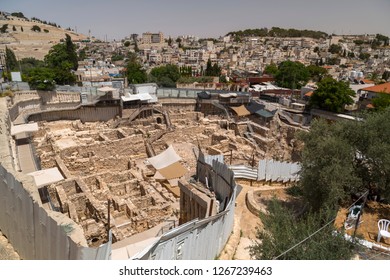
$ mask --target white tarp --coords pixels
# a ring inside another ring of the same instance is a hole
[[[34,132],[38,131],[39,128],[37,123],[27,123],[29,124],[24,124],[12,126],[11,129],[11,136],[14,136],[21,133]]]
[[[237,97],[237,93],[220,93],[219,96],[223,98],[233,98]]]
[[[156,169],[159,170],[169,166],[181,160],[180,156],[176,153],[171,144],[167,149],[158,155],[147,159],[150,164]]]
[[[105,87],[98,88],[97,90],[103,92],[111,92],[116,91],[116,89],[112,87],[105,86]]]
[[[31,173],[26,174],[33,176],[35,183],[37,187],[40,187],[52,184],[60,181],[64,179],[64,178],[60,172],[57,167],[53,168],[36,171]]]
[[[153,98],[150,94],[146,93],[141,93],[139,94],[132,94],[125,96],[121,96],[121,98],[124,102],[140,100],[141,101],[146,101],[153,100]]]
[[[139,96],[134,94],[130,94],[132,95],[125,96],[121,96],[122,101],[125,102],[140,100]]]

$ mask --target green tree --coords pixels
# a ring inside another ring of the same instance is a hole
[[[6,33],[8,28],[8,24],[3,24],[3,25],[0,29],[0,33]]]
[[[276,64],[275,63],[271,63],[271,64],[265,66],[264,71],[264,73],[270,75],[275,76],[278,71],[278,68]]]
[[[385,70],[382,75],[382,79],[386,81],[388,81],[390,77],[390,71]]]
[[[349,201],[352,195],[369,190],[372,195],[377,195],[386,201],[390,202],[390,152],[390,121],[390,108],[388,107],[380,111],[361,116],[365,121],[340,121],[332,124],[322,120],[316,120],[312,123],[310,132],[300,132],[299,137],[304,143],[302,154],[302,159],[299,186],[306,200],[312,209],[318,211],[325,207],[334,209],[339,205]]]
[[[29,58],[24,58],[19,61],[22,73],[27,74],[29,70],[35,68],[44,66],[44,62],[42,61],[32,57],[27,57]]]
[[[381,94],[380,94],[372,100],[372,104],[374,105],[375,110],[383,110],[388,107],[390,106],[390,95],[383,93]]]
[[[41,32],[41,28],[37,25],[33,25],[33,27],[31,29],[32,31],[37,32]]]
[[[328,74],[327,70],[323,67],[318,66],[314,65],[313,65],[306,66],[312,80],[317,82],[322,80],[322,78],[326,76]]]
[[[72,42],[71,37],[67,34],[66,33],[65,45],[66,49],[67,59],[72,65],[72,69],[75,70],[77,70],[78,66],[78,58],[76,50],[76,45]]]
[[[78,53],[78,60],[81,61],[82,61],[87,58],[87,52],[86,54],[87,48],[82,48],[84,49],[80,49]]]
[[[261,221],[264,226],[262,230],[258,229],[256,236],[262,243],[256,243],[250,247],[250,255],[256,259],[260,259],[271,260],[277,257],[283,260],[346,260],[351,259],[354,245],[348,241],[347,242],[341,234],[335,234],[333,223],[327,226],[307,240],[286,253],[286,251],[302,241],[322,227],[334,218],[335,212],[326,208],[318,212],[311,212],[299,217],[295,217],[290,210],[284,207],[279,200],[273,199],[269,204],[268,208],[269,214],[260,214]]]
[[[332,44],[331,44],[328,50],[330,53],[335,54],[340,54],[342,50],[342,47],[340,45]]]
[[[228,82],[226,76],[227,75],[221,75],[219,78],[219,82],[222,83],[227,83]]]
[[[129,47],[130,45],[130,41],[126,41],[124,44],[125,47]]]
[[[368,60],[369,59],[371,55],[368,53],[363,53],[363,52],[359,54],[359,58],[362,60]]]
[[[337,81],[330,77],[326,77],[317,84],[318,88],[314,92],[310,99],[310,106],[333,112],[343,112],[345,105],[350,105],[354,103],[352,97],[355,96],[355,92],[349,88],[349,85],[341,81]]]
[[[299,62],[295,62],[288,60],[287,61],[281,62],[278,67],[278,70],[275,76],[275,80],[278,86],[286,88],[295,89],[299,89],[307,83],[310,77],[309,71],[307,69],[303,64]]]
[[[124,60],[125,56],[121,54],[115,53],[113,55],[112,53],[111,60],[112,61],[117,61]]]
[[[137,40],[136,42],[135,40],[134,48],[134,52],[138,53],[140,50],[138,46]]]
[[[312,210],[317,211],[325,207],[336,209],[343,202],[348,200],[348,195],[352,192],[357,191],[362,182],[355,176],[353,163],[355,156],[354,151],[349,142],[342,136],[344,125],[340,123],[331,125],[322,120],[316,120],[312,123],[310,132],[298,134],[299,138],[304,144],[304,148],[301,155],[302,159],[299,185],[302,190],[303,196]]]
[[[220,76],[221,74],[221,69],[218,65],[217,63],[214,63],[212,67],[212,75],[210,76]]]
[[[17,70],[18,68],[18,62],[16,58],[15,54],[12,49],[11,49],[6,46],[6,53],[5,57],[6,63],[6,67],[8,72]]]
[[[212,63],[210,57],[207,62],[205,72],[205,76],[212,76],[212,70],[213,72],[212,67]]]
[[[78,58],[75,45],[73,43],[70,36],[66,34],[65,42],[60,43],[53,46],[49,51],[49,53],[45,56],[44,60],[47,67],[52,69],[54,75],[54,79],[57,84],[72,84],[76,82],[76,77],[72,72],[78,68]]]
[[[167,65],[153,68],[150,73],[149,79],[150,80],[148,81],[155,82],[159,85],[165,87],[176,87],[176,83],[179,79],[181,75],[179,69],[176,65],[169,64]],[[188,68],[184,70],[188,72]]]
[[[55,80],[54,82],[55,75],[52,69],[47,68],[43,67],[35,67],[37,68],[33,68],[29,71],[27,80],[29,84],[29,85],[32,89],[41,90],[53,90],[55,87]]]
[[[147,82],[147,76],[146,72],[142,67],[137,61],[131,60],[133,61],[129,61],[126,68],[126,76],[130,84],[139,84]]]
[[[26,18],[22,12],[15,12],[11,13],[12,16],[22,18]]]

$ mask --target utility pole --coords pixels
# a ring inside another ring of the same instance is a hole
[[[366,191],[366,195],[365,193],[363,204],[362,202],[361,208],[358,215],[356,222],[354,231],[352,240],[355,240],[356,235],[358,226],[359,224],[360,218],[363,212],[363,210],[365,206],[369,192],[370,191]]]
[[[112,200],[108,199],[108,210],[107,225],[107,236],[109,239],[110,225],[110,211],[111,201]]]

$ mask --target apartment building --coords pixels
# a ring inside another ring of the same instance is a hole
[[[156,33],[147,32],[142,34],[142,43],[145,44],[160,44],[164,43],[164,36],[162,32]]]

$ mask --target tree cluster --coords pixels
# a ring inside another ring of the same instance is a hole
[[[275,75],[274,75],[276,83],[278,86],[291,89],[299,89],[303,86],[308,82],[310,78],[310,74],[307,68],[303,64],[299,62],[295,62],[287,60],[282,62],[278,65],[278,69]]]
[[[37,25],[33,25],[31,29],[32,31],[37,32],[41,32],[41,28]]]
[[[9,24],[3,24],[1,28],[0,29],[0,33],[7,33],[8,25]]]
[[[27,19],[22,12],[13,12],[12,14],[11,12],[11,16],[18,17],[18,18]]]
[[[340,112],[344,111],[345,104],[346,106],[354,103],[352,97],[355,96],[355,92],[351,89],[350,89],[348,84],[342,81],[337,81],[330,77],[326,77],[317,83],[318,88],[315,90],[313,95],[311,96],[309,105],[312,107],[321,109],[333,112]]]
[[[390,116],[390,107],[381,111],[363,116],[364,121],[349,121],[330,123],[320,120],[314,120],[309,133],[301,133],[299,137],[304,142],[304,148],[302,152],[302,166],[299,185],[304,197],[311,209],[317,211],[325,207],[334,209],[341,205],[350,203],[353,196],[368,190],[370,194],[388,202],[390,201],[390,156],[388,152],[390,148],[390,124],[388,120]]]
[[[293,89],[298,89],[305,85],[310,79],[317,82],[322,80],[323,78],[327,76],[327,70],[321,66],[313,65],[306,66],[299,62],[295,62],[287,60],[277,65],[273,62],[265,67],[264,72],[266,74],[274,76],[277,85],[283,87]]]
[[[151,70],[149,77],[149,81],[157,83],[159,86],[166,87],[176,87],[176,83],[180,77],[180,74],[179,69],[176,65],[168,64],[168,65],[156,67]]]
[[[126,66],[126,76],[130,84],[137,84],[146,83],[148,79],[147,74],[145,70],[142,66],[137,59],[137,55],[134,53],[129,53],[128,60],[129,58],[129,60]]]
[[[211,60],[209,58],[206,65],[206,67],[204,75],[207,76],[220,76],[221,74],[221,69],[218,65],[217,63],[212,64]]]
[[[329,37],[327,33],[319,31],[308,30],[286,29],[277,27],[273,27],[270,29],[265,28],[257,29],[249,29],[231,32],[226,34],[231,36],[240,38],[245,37],[307,37],[317,39]]]
[[[60,26],[53,22],[48,22],[44,20],[38,19],[40,18],[32,17],[31,20],[39,22],[43,24],[49,25],[55,27],[60,27]]]
[[[8,72],[15,71],[18,69],[18,62],[16,58],[15,53],[10,48],[6,47],[5,57],[6,61],[6,69]]]
[[[342,47],[340,45],[336,44],[331,44],[328,50],[330,53],[335,54],[340,54],[342,50]]]
[[[329,209],[324,209],[318,212],[308,212],[296,217],[294,213],[280,202],[273,198],[270,202],[267,208],[268,214],[261,213],[260,216],[263,226],[262,230],[258,229],[256,236],[262,242],[254,245],[250,246],[250,254],[256,259],[260,259],[271,260],[277,257],[282,260],[335,260],[350,259],[352,255],[353,244],[345,240],[341,234],[335,234],[333,224],[326,227],[311,238],[301,244],[301,241],[306,239],[310,234],[315,232],[331,220],[336,212]],[[297,244],[300,244],[294,248],[287,252],[291,247]]]
[[[53,90],[56,84],[74,84],[76,80],[76,76],[72,72],[78,69],[78,58],[75,45],[73,43],[70,36],[66,34],[65,42],[54,45],[49,51],[49,52],[45,57],[43,62],[29,58],[21,61],[22,71],[26,78],[31,88],[42,90]]]

